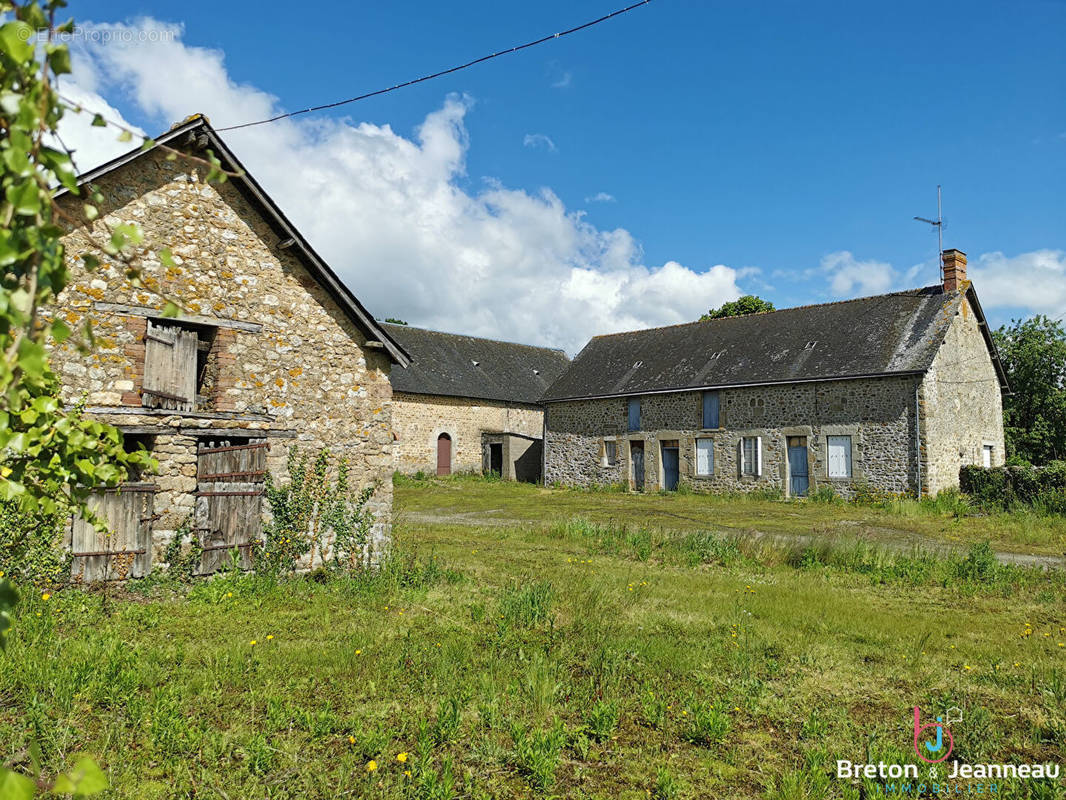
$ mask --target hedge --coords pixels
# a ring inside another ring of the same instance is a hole
[[[979,466],[963,466],[960,471],[960,489],[983,504],[1001,507],[1007,509],[1016,505],[1036,506],[1053,513],[1066,513],[1066,461],[1054,461],[1043,467],[1023,466],[1008,466],[987,468]]]

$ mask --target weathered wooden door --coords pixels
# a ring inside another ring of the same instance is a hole
[[[788,437],[788,455],[790,482],[790,495],[796,497],[806,496],[809,488],[808,450],[806,437]]]
[[[451,438],[448,434],[443,433],[438,436],[437,443],[437,475],[449,475],[451,471],[451,447],[452,443]]]
[[[197,495],[195,511],[195,528],[202,549],[200,574],[211,574],[229,560],[231,552],[238,551],[240,568],[249,569],[252,565],[251,549],[262,535],[262,505],[268,444],[264,439],[231,445],[226,441],[204,441],[199,444],[197,463]]]
[[[490,471],[502,477],[503,471],[503,447],[502,443],[489,443]]]
[[[89,506],[96,516],[107,525],[107,532],[98,531],[90,522],[81,518],[75,518],[72,527],[72,581],[85,583],[143,577],[151,570],[152,531],[155,485],[150,483],[128,483],[114,489],[95,492],[89,502]]]
[[[148,320],[145,338],[145,354],[142,403],[145,407],[190,411],[196,408],[198,340],[197,333],[175,326]]]
[[[679,481],[679,446],[677,441],[664,441],[662,444],[662,456],[664,483],[664,488],[668,491],[672,491],[677,489]]]
[[[644,445],[643,441],[634,441],[630,443],[630,450],[633,488],[637,491],[643,491],[645,482]]]

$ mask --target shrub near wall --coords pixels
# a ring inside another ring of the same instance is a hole
[[[1066,513],[1066,461],[1054,461],[1043,467],[1023,466],[1009,466],[988,468],[977,466],[965,466],[960,471],[960,489],[983,504],[1007,509],[1017,505],[1031,506],[1051,513]]]

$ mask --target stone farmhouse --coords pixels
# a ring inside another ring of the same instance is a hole
[[[157,139],[158,143],[198,157],[212,150],[227,171],[243,173],[221,184],[206,183],[204,165],[184,158],[169,159],[161,146],[130,153],[81,176],[106,197],[94,230],[102,232],[102,224],[139,223],[148,244],[139,287],[126,279],[124,264],[104,261],[96,272],[86,271],[81,255],[91,248],[84,228],[73,229],[64,239],[73,279],[51,311],[75,325],[92,316],[97,346],[87,355],[64,344],[52,356],[65,404],[86,403],[86,413],[123,429],[128,448],[146,447],[159,462],[159,472],[102,495],[97,506],[114,531],[105,537],[80,520],[70,533],[76,579],[142,576],[159,560],[180,528],[203,545],[199,572],[210,573],[235,547],[248,567],[250,545],[261,533],[264,514],[263,483],[267,469],[284,483],[287,451],[294,443],[310,454],[324,447],[349,463],[352,486],[377,485],[369,506],[375,517],[372,535],[379,542],[389,535],[393,463],[390,370],[408,365],[409,355],[363,307],[244,168],[205,119],[197,115]],[[66,194],[58,199],[76,220],[80,215],[80,199]],[[163,316],[163,297],[172,298],[184,309],[178,316]],[[165,246],[174,256],[168,265],[154,255]]]
[[[966,255],[951,249],[944,254],[942,285],[866,298],[593,338],[545,394],[545,482],[583,485],[623,483],[636,490],[677,489],[728,491],[778,490],[797,497],[827,486],[847,497],[859,491],[930,494],[958,484],[959,467],[968,464],[1001,465],[1004,459],[1002,395],[1009,388],[974,287],[966,278]]]
[[[541,480],[543,415],[539,400],[549,385],[564,372],[569,362],[562,351],[384,323],[382,328],[412,356],[409,366],[391,371],[393,393],[392,420],[396,435],[396,468],[402,472],[446,475],[455,472],[495,472],[507,480],[535,481]]]

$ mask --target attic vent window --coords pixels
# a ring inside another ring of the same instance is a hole
[[[643,365],[643,360],[639,360],[633,364],[633,369],[637,369]]]
[[[535,375],[539,375],[540,373],[541,372],[537,369],[535,368],[532,370]]]
[[[479,366],[480,362],[476,360],[471,360],[472,365],[476,367]]]
[[[806,350],[810,350],[814,349],[817,343],[816,341],[808,341],[804,349]]]

